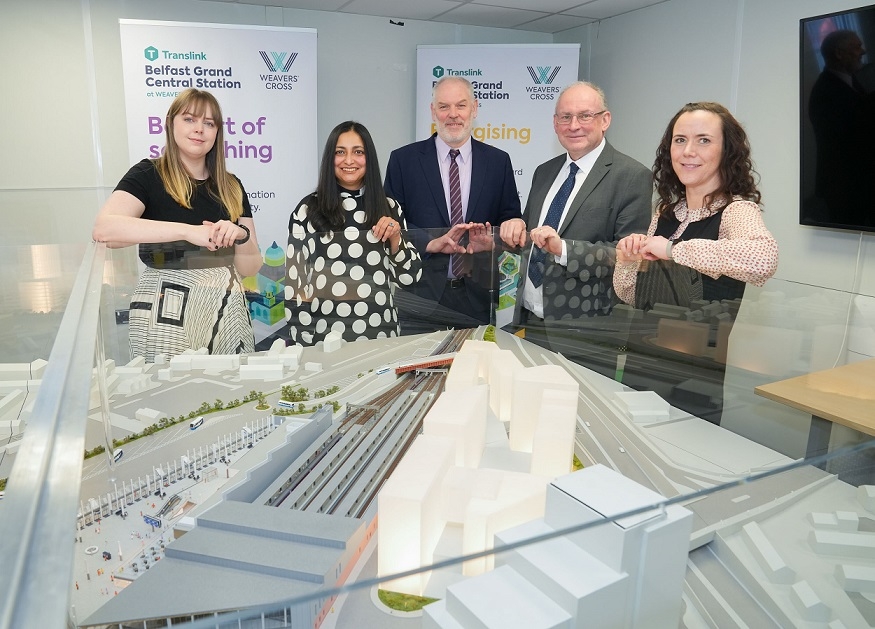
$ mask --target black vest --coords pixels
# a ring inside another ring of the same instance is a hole
[[[684,267],[672,261],[657,260],[647,263],[647,270],[639,271],[636,281],[636,308],[650,310],[656,302],[689,307],[691,300],[702,299],[709,301],[741,298],[744,292],[745,282],[723,275],[715,280],[688,267]],[[717,240],[722,217],[723,208],[713,215],[688,224],[676,242],[694,239]],[[655,235],[671,238],[681,224],[673,213],[668,216],[663,215],[658,218]]]

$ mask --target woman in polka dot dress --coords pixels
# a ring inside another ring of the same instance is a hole
[[[303,345],[315,345],[333,331],[340,333],[343,339],[349,341],[397,336],[399,332],[397,313],[393,300],[393,285],[409,286],[419,280],[421,273],[421,259],[415,247],[401,236],[406,227],[401,207],[385,195],[376,150],[369,131],[360,123],[348,121],[335,127],[328,137],[322,158],[317,190],[303,199],[290,217],[287,259],[286,314],[289,341]]]

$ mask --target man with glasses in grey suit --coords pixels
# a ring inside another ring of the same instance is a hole
[[[608,314],[613,306],[612,272],[617,241],[631,233],[645,233],[651,218],[652,179],[650,171],[642,164],[615,149],[604,138],[612,120],[602,90],[589,82],[576,82],[563,89],[558,98],[553,121],[556,134],[566,153],[541,164],[535,171],[523,216],[533,247],[524,248],[514,323],[524,325]],[[512,246],[524,246],[527,242],[505,242]]]

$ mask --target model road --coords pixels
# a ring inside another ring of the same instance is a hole
[[[252,389],[265,393],[269,403],[277,402],[282,385],[303,386],[312,391],[336,386],[349,387],[354,391],[363,386],[358,374],[367,373],[373,365],[398,363],[420,355],[428,355],[454,335],[443,332],[411,338],[407,343],[399,344],[397,339],[386,340],[384,344],[372,341],[366,353],[348,343],[332,354],[318,354],[323,371],[307,371],[303,367],[315,350],[305,348],[301,360],[301,367],[284,380],[270,382],[233,380],[225,373],[213,375],[201,370],[195,370],[175,381],[129,396],[111,396],[112,412],[132,417],[139,408],[157,408],[171,418],[186,415],[204,401],[211,403],[218,397],[226,402],[235,399],[243,399]],[[266,412],[255,409],[255,401],[232,409],[206,414],[204,424],[195,430],[190,430],[188,420],[122,446],[124,453],[111,472],[106,453],[84,461],[80,498],[85,500],[114,491],[115,486],[154,474],[154,468],[177,464],[186,453],[208,448],[232,434],[239,434],[241,428],[264,419]],[[116,428],[113,437],[118,438],[128,433]],[[322,401],[346,397],[346,392],[342,391],[337,395]]]
[[[743,475],[705,473],[680,467],[668,460],[639,434],[604,395],[601,387],[592,386],[582,374],[581,368],[550,352],[506,334],[499,334],[496,340],[502,348],[512,350],[524,365],[561,364],[581,385],[575,450],[580,461],[607,465],[639,483],[669,498],[694,493],[704,487],[715,487],[743,479]],[[721,489],[684,505],[694,513],[692,538],[705,545],[720,527],[774,504],[775,499],[794,493],[801,495],[829,479],[826,473],[811,466],[805,466],[765,478]],[[721,593],[722,597],[697,598],[697,603],[708,607],[699,611],[706,617],[713,615],[733,619],[727,627],[766,627],[777,626],[766,612],[766,602],[761,602],[747,592],[723,562],[712,561],[711,549],[706,545],[691,553],[687,573],[687,588],[696,591]]]

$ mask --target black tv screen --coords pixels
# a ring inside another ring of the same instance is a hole
[[[875,63],[875,5],[800,19],[800,123],[801,129],[800,224],[875,233]]]

